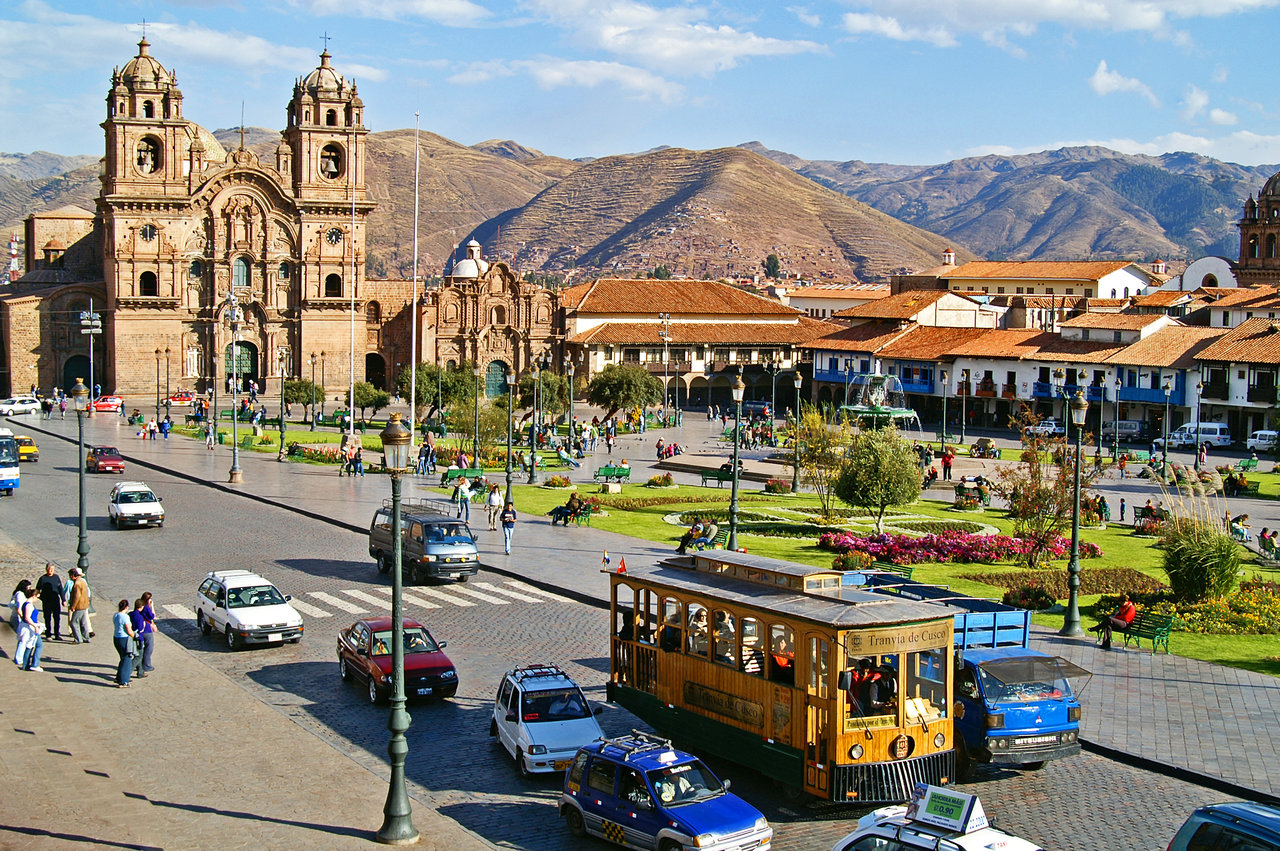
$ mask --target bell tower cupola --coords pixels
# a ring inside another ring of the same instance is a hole
[[[287,110],[287,128],[283,136],[290,153],[278,152],[277,162],[289,164],[295,197],[334,201],[365,198],[365,138],[368,132],[363,123],[363,103],[354,82],[347,82],[331,65],[331,56],[326,49],[320,56],[320,65],[295,83],[294,92]]]
[[[144,37],[138,44],[138,53],[124,67],[113,70],[110,90],[107,96],[107,119],[102,125],[106,133],[106,167],[103,174],[104,190],[109,194],[119,193],[124,187],[163,187],[176,180],[180,181],[189,167],[187,123],[182,116],[182,94],[177,85],[177,77],[149,53],[150,44]]]

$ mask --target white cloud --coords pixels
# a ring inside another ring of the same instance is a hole
[[[1183,106],[1179,114],[1184,121],[1191,121],[1208,106],[1210,98],[1207,92],[1194,85],[1189,85],[1183,101]]]
[[[573,86],[588,88],[606,86],[615,88],[643,100],[656,99],[668,104],[682,100],[684,89],[680,85],[666,80],[646,70],[612,62],[569,60],[552,57],[540,57],[532,60],[495,60],[473,64],[448,79],[455,84],[477,84],[518,75],[529,76],[541,89],[553,89]]]
[[[1105,60],[1101,60],[1093,75],[1089,79],[1089,85],[1098,95],[1103,96],[1118,92],[1131,92],[1144,96],[1155,108],[1160,106],[1159,100],[1148,86],[1136,78],[1126,77],[1119,73],[1109,69]]]
[[[802,23],[813,28],[817,28],[821,26],[821,19],[819,15],[810,11],[807,7],[789,6],[785,10],[792,14]]]
[[[1225,66],[1219,66],[1214,69],[1211,79],[1215,84],[1222,84],[1227,81],[1229,72]]]
[[[1210,109],[1209,118],[1214,125],[1226,126],[1238,124],[1238,118],[1236,114],[1232,112],[1218,108]]]
[[[573,33],[574,39],[588,47],[626,58],[635,63],[662,70],[705,75],[734,67],[744,59],[760,56],[778,56],[822,51],[824,46],[811,41],[777,39],[707,22],[704,10],[688,6],[660,8],[633,0],[523,0],[522,6]]]
[[[488,10],[468,0],[290,0],[290,5],[304,9],[313,14],[339,16],[346,15],[389,20],[398,20],[418,18],[449,26],[474,26],[490,16]]]
[[[842,25],[844,29],[856,35],[866,34],[877,35],[896,41],[924,41],[938,47],[954,47],[959,43],[947,30],[939,27],[919,28],[905,26],[896,18],[872,14],[848,13],[842,18]]]

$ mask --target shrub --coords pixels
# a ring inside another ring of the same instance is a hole
[[[1177,517],[1167,521],[1160,531],[1160,543],[1162,551],[1162,565],[1169,578],[1171,588],[1177,597],[1184,600],[1202,600],[1222,597],[1231,592],[1237,582],[1241,559],[1241,549],[1234,539],[1221,530],[1220,526],[1210,521],[1192,517]]]
[[[773,494],[789,494],[791,491],[791,487],[788,481],[781,479],[769,479],[764,488],[764,493]]]
[[[856,551],[850,551],[836,556],[832,564],[832,569],[847,571],[865,570],[871,566],[873,561],[870,555]]]
[[[669,472],[663,474],[651,476],[647,482],[647,485],[653,487],[671,487],[675,486],[673,475]]]
[[[959,532],[979,533],[982,529],[982,525],[974,521],[960,520],[904,520],[895,522],[891,524],[896,528],[913,532],[926,533]]]
[[[1047,609],[1054,605],[1056,598],[1042,586],[1032,583],[1017,586],[1008,590],[1003,596],[1002,600],[1004,604],[1035,611]]]
[[[565,488],[572,487],[572,483],[568,477],[564,475],[554,475],[547,478],[545,482],[545,487],[558,488]]]
[[[887,535],[858,536],[842,532],[829,532],[821,535],[817,541],[820,548],[838,552],[857,551],[866,552],[876,560],[900,564],[914,564],[928,562],[996,563],[1025,555],[1032,547],[1030,540],[1002,535],[979,535],[957,532],[946,532],[921,536]],[[1070,540],[1058,535],[1038,549],[1047,558],[1064,558],[1069,555]],[[1096,544],[1081,542],[1080,551],[1081,558],[1097,558],[1103,554]]]
[[[1193,633],[1227,635],[1280,635],[1280,587],[1276,583],[1252,580],[1241,583],[1236,592],[1226,597],[1199,601],[1180,600],[1170,591],[1130,595],[1141,611],[1172,615],[1178,620],[1177,627]],[[1106,617],[1118,606],[1118,596],[1103,596],[1092,610],[1099,619]]]
[[[1166,587],[1156,579],[1129,568],[1091,568],[1081,572],[1079,593],[1083,595],[1128,593],[1133,594],[1158,592]],[[1065,599],[1069,594],[1067,573],[1060,569],[1050,570],[1023,570],[994,573],[964,573],[961,577],[1012,591],[1023,586],[1037,586],[1056,599]],[[1107,613],[1114,610],[1114,605]]]

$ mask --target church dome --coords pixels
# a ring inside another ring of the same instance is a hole
[[[1263,189],[1259,194],[1259,198],[1266,196],[1274,197],[1280,195],[1280,171],[1269,178]]]
[[[313,95],[322,92],[337,93],[345,87],[345,81],[330,64],[331,55],[326,49],[320,56],[321,64],[308,75],[302,82],[302,86]]]
[[[122,70],[120,75],[124,84],[130,87],[157,88],[172,86],[176,83],[174,77],[154,58],[149,55],[149,43],[144,37],[138,44],[138,55],[129,61]]]
[[[488,270],[489,264],[481,258],[481,244],[473,238],[465,245],[467,256],[453,267],[449,277],[456,279],[477,279]]]

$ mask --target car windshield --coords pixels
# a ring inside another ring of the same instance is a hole
[[[1046,700],[1069,700],[1072,696],[1071,687],[1062,669],[1050,658],[1024,658],[990,663],[979,666],[983,689],[988,701],[994,704],[1014,704],[1036,702]]]
[[[228,608],[239,608],[280,605],[286,602],[280,592],[274,586],[273,585],[250,586],[228,589]]]
[[[473,543],[473,537],[469,528],[466,523],[440,523],[426,526],[424,531],[426,543],[463,544]]]
[[[534,723],[573,720],[587,717],[591,714],[587,702],[580,689],[576,688],[527,692],[523,695],[522,708],[522,717],[525,722]]]
[[[409,654],[436,652],[439,648],[430,635],[420,627],[405,627],[404,632],[404,653]],[[372,656],[378,656],[391,655],[393,630],[381,630],[374,633],[372,645]]]
[[[693,761],[648,772],[648,778],[661,803],[666,806],[680,806],[720,795],[725,792],[723,785],[700,761]]]
[[[153,493],[148,490],[146,491],[124,491],[119,494],[118,501],[121,504],[130,504],[153,503],[158,501]]]
[[[94,454],[100,457],[115,457],[120,455],[117,449],[113,447],[99,447],[93,450]]]

